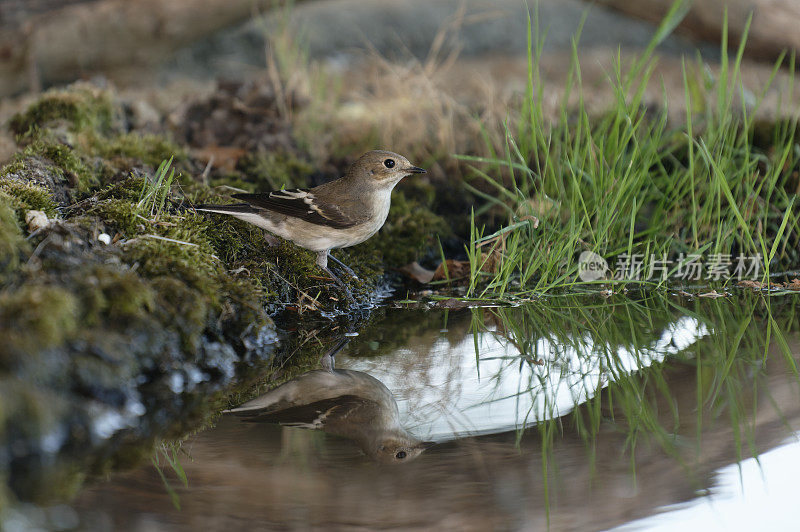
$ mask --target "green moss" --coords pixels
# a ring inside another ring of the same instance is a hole
[[[268,152],[260,151],[256,153],[248,153],[239,159],[236,169],[243,174],[239,186],[252,191],[302,187],[306,185],[308,177],[313,173],[314,169],[312,165],[306,161],[300,159],[295,155],[285,152]],[[221,184],[236,186],[229,182]]]
[[[39,139],[28,145],[23,152],[17,154],[15,158],[19,161],[31,156],[41,156],[51,161],[61,172],[62,176],[67,178],[71,186],[82,192],[86,192],[99,183],[98,177],[93,170],[89,168],[77,152],[70,146],[57,142],[52,142]]]
[[[132,168],[143,165],[156,168],[162,160],[174,157],[176,163],[183,163],[187,158],[185,151],[164,136],[122,131],[116,124],[121,111],[108,94],[79,84],[62,90],[48,92],[21,114],[15,116],[11,122],[11,130],[21,136],[21,142],[27,146],[24,151],[18,154],[15,163],[17,170],[22,170],[22,159],[35,155],[49,159],[79,192],[87,192],[104,183],[115,181],[129,174]]]
[[[262,230],[249,223],[224,215],[210,215],[209,219],[214,222],[209,223],[205,233],[217,256],[226,263],[232,263],[244,259],[250,254],[267,246]]]
[[[92,207],[89,212],[122,233],[128,240],[123,246],[122,260],[136,268],[136,273],[143,278],[150,279],[155,299],[154,307],[164,324],[180,331],[185,345],[193,348],[207,321],[210,311],[221,312],[226,300],[236,300],[245,316],[251,315],[252,320],[265,317],[260,301],[263,291],[258,283],[245,279],[235,280],[228,275],[214,245],[214,238],[220,244],[236,242],[236,234],[229,228],[222,232],[219,225],[210,223],[205,217],[189,213],[178,215],[162,214],[156,223],[136,215],[136,205],[123,199],[107,199]],[[132,195],[141,180],[130,180],[105,191],[100,195],[109,196]]]
[[[223,290],[224,298],[224,304],[231,306],[236,311],[227,316],[240,324],[232,329],[244,330],[249,328],[265,326],[268,322],[266,315],[263,311],[263,302],[268,295],[258,280],[244,274],[239,276],[226,275],[219,278],[220,285]]]
[[[284,240],[279,245],[266,248],[265,251],[266,255],[272,258],[280,270],[285,273],[294,280],[301,279],[310,275],[324,275],[316,265],[316,258],[315,254]]]
[[[116,266],[98,265],[86,269],[77,280],[76,293],[80,295],[82,304],[83,325],[93,325],[105,320],[110,320],[123,323],[144,316],[154,309],[155,294],[151,287],[132,271],[121,270]]]
[[[123,180],[108,186],[101,191],[97,192],[96,196],[99,200],[114,199],[120,199],[132,203],[137,203],[141,197],[146,181],[145,177],[131,176]]]
[[[24,211],[31,210],[38,210],[43,211],[51,218],[57,216],[57,210],[56,205],[47,189],[21,180],[16,179],[0,178],[0,193],[7,197],[12,206],[17,210],[20,219],[24,219]]]
[[[338,259],[357,271],[359,278],[374,284],[377,280],[384,272],[382,253],[373,245],[361,245],[337,250],[333,250],[332,253]],[[348,276],[343,274],[345,278]]]
[[[176,144],[163,136],[148,134],[144,135],[133,132],[105,139],[100,137],[95,138],[93,142],[95,154],[106,159],[113,159],[117,158],[130,159],[151,167],[157,168],[162,161],[172,157],[175,165],[186,159],[185,151]]]
[[[223,271],[222,264],[213,255],[211,246],[198,231],[198,227],[172,227],[160,228],[156,228],[158,235],[175,241],[170,241],[144,236],[131,240],[125,244],[123,258],[130,264],[136,264],[138,273],[149,278],[164,276],[174,276],[186,282],[194,289],[208,296],[216,297],[218,290],[214,278]]]
[[[142,236],[135,238],[124,246],[123,261],[135,266],[138,274],[149,280],[155,295],[154,311],[159,321],[168,327],[179,331],[185,348],[193,353],[202,334],[208,330],[209,320],[214,320],[221,331],[237,331],[229,340],[236,344],[242,332],[266,325],[269,321],[263,309],[264,290],[259,281],[244,276],[235,278],[228,274],[224,265],[215,255],[213,246],[207,236],[210,226],[205,218],[191,214],[167,215],[161,217],[160,224],[151,228],[154,234],[177,242]]]
[[[157,297],[155,309],[160,321],[167,327],[174,328],[180,333],[184,348],[192,351],[196,350],[199,339],[206,326],[210,311],[208,297],[191,288],[187,283],[180,279],[166,275],[153,278],[151,285]]]
[[[263,248],[261,262],[252,263],[252,270],[257,271],[260,265],[263,271],[259,275],[267,291],[274,294],[279,294],[282,300],[289,302],[300,301],[307,297],[317,301],[322,309],[331,310],[331,305],[344,308],[344,299],[339,289],[324,271],[316,265],[316,254],[283,240],[278,246]],[[337,276],[346,284],[356,297],[367,297],[375,287],[382,270],[378,254],[370,250],[363,250],[363,254],[350,254],[343,250],[333,252],[359,275],[359,279],[354,279],[342,271]],[[331,265],[335,271],[337,266]]]
[[[161,235],[176,240],[195,243],[198,250],[206,254],[210,255],[214,254],[214,249],[207,237],[207,233],[209,224],[207,218],[201,214],[187,211],[179,214],[161,214],[159,220]],[[215,270],[219,267],[220,261],[216,257]]]
[[[108,93],[83,85],[78,84],[67,89],[50,90],[28,107],[25,112],[15,115],[9,123],[10,130],[17,135],[33,137],[37,136],[37,131],[49,128],[66,126],[71,132],[79,132],[90,128],[102,132],[110,132],[117,112]]]
[[[24,162],[17,160],[9,163],[0,168],[0,178],[6,177],[12,174],[21,173],[24,169]]]
[[[13,353],[26,354],[60,344],[67,338],[74,334],[78,326],[79,308],[78,301],[72,293],[62,287],[39,284],[28,284],[15,289],[6,289],[0,292],[0,336],[3,340],[0,350],[0,361]]]
[[[146,218],[139,217],[137,214],[136,205],[128,201],[120,199],[109,199],[111,200],[102,201],[90,208],[87,213],[98,218],[115,230],[130,238],[138,234],[144,233],[150,224]]]
[[[0,193],[0,272],[13,270],[19,265],[20,251],[27,251],[28,245],[18,223],[18,218],[13,208],[12,198]]]

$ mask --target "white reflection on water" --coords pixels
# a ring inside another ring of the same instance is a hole
[[[682,528],[686,530],[722,531],[757,530],[798,530],[800,526],[800,515],[787,509],[797,507],[797,480],[800,476],[800,432],[788,443],[759,455],[758,460],[752,458],[719,469],[715,475],[715,482],[709,495],[684,503],[663,507],[658,514],[626,524],[613,530],[674,530]]]
[[[542,420],[562,416],[589,399],[614,380],[646,367],[686,348],[710,332],[705,325],[692,317],[682,317],[666,327],[659,339],[649,346],[638,349],[598,343],[589,335],[566,342],[544,337],[537,339],[534,352],[541,364],[524,362],[517,347],[494,330],[481,333],[477,339],[479,357],[476,361],[475,340],[470,333],[453,346],[444,337],[435,342],[432,348],[422,342],[417,350],[414,344],[383,356],[368,359],[340,357],[339,366],[367,372],[384,383],[397,397],[404,426],[420,437],[440,441],[466,436],[509,431]]]

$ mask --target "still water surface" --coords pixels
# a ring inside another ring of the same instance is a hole
[[[384,384],[395,397],[402,427],[418,438],[438,443],[415,459],[395,466],[372,462],[352,440],[317,431],[265,423],[246,423],[234,415],[224,415],[215,426],[189,438],[182,447],[189,455],[181,460],[189,482],[185,488],[167,471],[182,507],[176,510],[157,471],[151,466],[117,474],[86,489],[72,505],[83,528],[94,530],[372,529],[538,530],[669,529],[799,529],[796,479],[800,477],[800,388],[795,365],[800,354],[795,300],[752,297],[736,301],[612,300],[561,299],[514,309],[477,309],[454,312],[389,309],[335,357],[337,367],[366,373]]]

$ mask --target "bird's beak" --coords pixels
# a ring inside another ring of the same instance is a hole
[[[425,169],[414,166],[407,168],[406,171],[411,174],[422,174],[427,173]]]

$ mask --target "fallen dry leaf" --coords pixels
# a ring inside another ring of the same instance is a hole
[[[444,263],[440,263],[433,275],[433,280],[456,279],[468,277],[470,272],[469,261],[462,261],[451,259],[447,259]],[[446,267],[446,273],[445,270],[445,265]]]
[[[737,285],[741,287],[750,288],[758,290],[766,288],[766,284],[757,281],[747,280],[742,280]]]
[[[236,147],[210,145],[193,151],[193,155],[205,164],[210,164],[215,167],[225,171],[232,172],[236,167],[238,161],[246,152],[244,149]]]
[[[788,282],[784,283],[775,283],[771,286],[774,288],[781,288],[794,291],[800,291],[800,278],[795,278]],[[755,289],[758,290],[770,288],[770,284],[749,280],[743,280],[738,283],[738,286]]]
[[[710,298],[714,299],[718,298],[725,297],[729,294],[725,293],[719,293],[715,290],[711,290],[713,291],[707,293],[701,294],[698,295],[698,297]]]
[[[800,278],[797,278],[793,279],[789,282],[784,284],[784,288],[795,291],[800,291]]]
[[[402,273],[411,278],[421,283],[425,284],[430,282],[434,278],[435,272],[422,267],[418,262],[415,261],[397,269]]]

